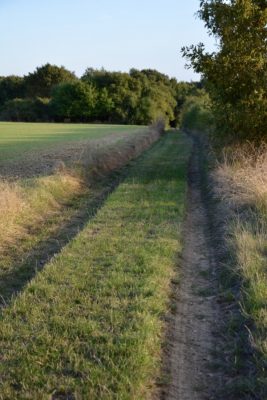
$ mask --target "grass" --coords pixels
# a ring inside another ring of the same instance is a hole
[[[235,347],[231,341],[231,348],[229,352],[235,365],[233,369],[234,377],[232,381],[232,390],[236,398],[257,398],[261,399],[266,398],[267,333],[267,274],[266,270],[267,254],[267,152],[266,144],[256,149],[249,144],[241,148],[228,150],[223,161],[218,165],[214,175],[217,198],[223,199],[222,204],[227,226],[227,243],[231,251],[232,260],[226,267],[224,282],[224,289],[228,295],[228,303],[237,302],[240,306],[240,315],[233,313],[228,329],[235,339]]]
[[[167,310],[171,279],[177,275],[177,255],[181,250],[181,229],[184,213],[186,190],[186,173],[190,147],[188,140],[182,134],[170,133],[133,164],[128,177],[108,199],[106,203],[93,220],[85,226],[82,232],[29,283],[23,292],[3,312],[1,319],[1,399],[100,399],[147,399],[151,395],[154,382],[159,371],[163,328],[163,317]]]
[[[52,176],[29,180],[17,183],[0,182],[0,187],[1,191],[0,198],[0,205],[2,212],[0,218],[0,251],[10,243],[14,244],[17,240],[22,238],[28,229],[36,224],[40,223],[51,215],[57,212],[67,203],[72,200],[74,196],[78,196],[86,190],[78,178],[67,174],[57,174]]]
[[[0,206],[2,211],[0,219],[0,294],[3,302],[8,302],[11,295],[21,289],[27,280],[34,275],[36,269],[43,265],[39,260],[47,260],[53,250],[59,251],[61,243],[65,244],[68,236],[72,237],[74,231],[84,224],[81,219],[86,220],[102,202],[104,198],[118,182],[122,174],[117,172],[129,162],[140,154],[159,138],[159,129],[151,127],[148,131],[132,135],[112,145],[109,141],[101,146],[94,149],[85,149],[83,159],[71,168],[63,168],[55,174],[50,176],[43,176],[14,182],[0,181]]]
[[[0,122],[0,143],[1,163],[6,160],[10,162],[12,160],[16,161],[23,157],[24,153],[46,149],[54,148],[54,146],[59,146],[65,143],[88,140],[100,139],[112,134],[118,134],[126,132],[141,132],[140,126],[112,125],[105,125],[83,124],[27,123]]]

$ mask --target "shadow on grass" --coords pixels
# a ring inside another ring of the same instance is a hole
[[[27,239],[17,243],[7,251],[0,263],[0,305],[5,306],[11,301],[38,272],[50,261],[52,257],[59,253],[63,247],[75,237],[80,230],[93,218],[108,196],[128,174],[130,166],[134,163],[156,144],[160,136],[159,131],[155,128],[150,133],[149,137],[144,136],[140,142],[128,143],[128,148],[118,148],[110,158],[110,155],[100,154],[98,161],[100,165],[96,164],[96,175],[91,177],[95,182],[91,184],[90,191],[91,195],[73,199],[73,205],[65,207],[62,211],[62,216],[57,214],[54,222],[52,217],[45,223],[31,230]],[[52,232],[48,227],[52,224]],[[127,154],[122,154],[124,150]],[[68,215],[68,210],[71,215]]]
[[[159,167],[155,173],[154,163],[152,162],[153,156],[149,158],[149,163],[146,162],[146,153],[153,148],[161,145],[161,140],[155,143],[136,158],[130,161],[123,167],[96,181],[90,190],[92,194],[88,198],[88,194],[79,199],[76,199],[76,204],[69,207],[72,215],[56,226],[54,231],[42,238],[35,244],[26,250],[22,249],[25,244],[22,241],[21,246],[17,243],[11,251],[12,253],[10,265],[7,270],[2,272],[2,276],[0,276],[0,306],[4,307],[23,290],[27,283],[56,255],[72,240],[97,213],[99,209],[103,206],[107,198],[127,176],[131,175],[131,179],[139,184],[146,186],[150,190],[149,185],[155,181],[170,181],[176,179],[183,181],[183,174],[177,174],[177,169],[174,162],[173,168],[169,169],[167,175],[163,163],[159,160]],[[132,167],[138,162],[142,162],[146,172],[145,176],[136,176]],[[30,232],[30,236],[41,236],[41,230],[46,228],[43,226],[38,226],[35,230]],[[182,155],[177,152],[177,159]],[[173,205],[166,205],[164,206],[173,208]],[[53,223],[53,219],[45,223]],[[151,170],[151,174],[147,171]]]
[[[10,302],[24,287],[54,256],[60,252],[62,248],[68,244],[96,214],[105,202],[107,198],[112,192],[120,184],[127,174],[129,165],[103,178],[91,187],[92,193],[88,198],[88,195],[76,200],[78,200],[74,206],[73,215],[57,228],[55,232],[50,236],[40,241],[28,251],[13,250],[12,260],[10,268],[0,277],[0,305],[6,307]],[[38,227],[35,232],[31,232],[31,235],[39,235],[42,227]]]
[[[54,232],[42,239],[29,249],[23,250],[24,243],[22,242],[20,247],[18,243],[9,252],[13,252],[10,264],[6,271],[4,271],[0,277],[0,307],[6,307],[11,301],[15,297],[19,294],[30,280],[55,256],[74,238],[95,215],[105,202],[107,198],[128,175],[133,165],[145,156],[145,154],[155,146],[160,145],[160,141],[154,143],[137,157],[129,161],[124,166],[109,173],[107,176],[97,179],[90,189],[92,194],[88,197],[88,194],[76,200],[76,204],[72,205],[72,216],[62,223],[59,222]],[[30,232],[30,236],[40,236],[41,230],[45,228],[39,225],[36,230]],[[163,179],[164,175],[159,171],[158,180]],[[141,183],[148,184],[150,179]],[[153,180],[153,174],[151,174],[151,180]],[[48,224],[53,222],[51,219]]]

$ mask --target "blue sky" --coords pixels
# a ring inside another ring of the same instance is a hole
[[[153,68],[182,80],[189,80],[199,78],[191,71],[184,69],[185,62],[180,55],[181,46],[200,42],[204,42],[209,50],[213,49],[214,39],[208,36],[202,22],[197,19],[195,14],[199,7],[199,0],[57,0],[0,0],[0,46],[1,52],[0,75],[18,74],[23,75],[48,62],[53,64],[62,65],[80,75],[89,67],[99,68],[103,67],[109,70],[127,71],[132,67],[140,69],[147,68]]]

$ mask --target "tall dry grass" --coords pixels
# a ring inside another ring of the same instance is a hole
[[[229,272],[234,274],[238,279],[240,290],[237,297],[246,326],[247,334],[254,360],[254,370],[251,375],[246,377],[246,385],[243,385],[244,393],[242,398],[247,398],[248,393],[256,398],[265,398],[267,385],[266,379],[267,351],[267,223],[267,144],[262,144],[258,149],[249,143],[237,149],[226,150],[222,161],[218,163],[213,175],[215,182],[215,194],[221,201],[225,221],[227,241],[234,261],[233,270]],[[238,325],[236,335],[240,335]]]
[[[217,183],[217,194],[226,200],[229,205],[236,206],[240,206],[244,205],[256,207],[260,210],[267,211],[267,144],[263,144],[257,148],[253,144],[248,144],[242,147],[231,149],[225,149],[223,157],[223,161],[218,164],[216,169],[215,176]]]
[[[76,177],[63,173],[59,173],[52,176],[34,179],[30,181],[18,182],[12,182],[4,181],[0,182],[0,207],[1,211],[0,218],[0,251],[10,245],[14,245],[17,241],[27,235],[28,228],[44,221],[52,214],[59,211],[73,196],[81,193],[84,189],[82,182]]]
[[[26,204],[21,187],[15,183],[10,183],[2,181],[0,184],[0,208],[1,212],[0,217],[0,250],[2,244],[11,236],[15,237],[22,233],[22,227],[17,224],[17,217],[22,213],[26,206]]]

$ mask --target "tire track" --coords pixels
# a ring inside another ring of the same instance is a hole
[[[189,170],[189,180],[187,212],[184,228],[184,247],[182,259],[182,267],[180,273],[180,283],[175,290],[175,314],[171,317],[168,341],[168,353],[166,363],[170,378],[170,382],[162,398],[166,400],[193,400],[216,399],[216,393],[221,384],[221,378],[218,372],[212,372],[213,358],[212,354],[216,347],[216,334],[219,329],[220,311],[216,299],[217,282],[216,277],[216,260],[212,237],[209,227],[208,212],[207,205],[202,196],[201,153],[201,147],[195,139]]]

